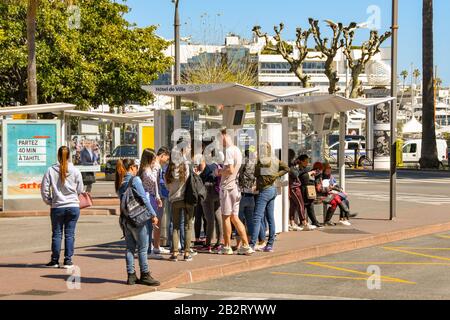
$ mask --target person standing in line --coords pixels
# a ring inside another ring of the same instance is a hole
[[[246,232],[245,227],[239,218],[239,205],[241,197],[237,182],[237,176],[242,163],[242,155],[240,149],[234,145],[232,138],[225,128],[221,130],[221,136],[222,144],[225,149],[225,158],[223,168],[216,170],[216,176],[221,176],[220,195],[220,204],[223,222],[224,246],[218,254],[232,255],[233,251],[231,247],[231,242],[232,224],[233,224],[242,241],[243,245],[237,251],[238,254],[242,254],[249,255],[255,252],[249,245],[248,238]]]
[[[136,227],[128,222],[121,211],[120,221],[120,225],[125,238],[126,246],[126,267],[128,276],[127,283],[129,285],[140,284],[150,286],[158,286],[161,284],[151,276],[148,264],[149,228],[146,222],[142,226]],[[121,202],[121,208],[123,207],[122,203],[124,194],[129,186],[133,189],[135,196],[139,198],[141,203],[146,207],[151,216],[150,221],[154,224],[158,224],[158,219],[154,210],[148,199],[143,186],[142,181],[138,175],[138,166],[134,159],[125,159],[123,160],[118,160],[116,167],[115,189]],[[137,278],[134,265],[134,254],[137,248],[138,254],[138,258],[141,274],[141,278]]]
[[[308,221],[305,210],[305,205],[302,192],[300,176],[301,172],[299,166],[298,159],[294,159],[295,157],[295,151],[289,162],[292,164],[289,174],[289,212],[290,220],[289,231],[311,231],[317,228],[309,224]],[[297,225],[296,220],[296,213],[297,211],[301,225]]]
[[[275,183],[277,180],[289,172],[289,166],[275,157],[272,153],[272,149],[270,143],[263,143],[260,148],[261,154],[255,168],[255,176],[257,180],[257,187],[258,193],[255,210],[253,218],[252,235],[250,241],[250,245],[254,247],[260,232],[261,220],[266,218],[269,228],[269,236],[266,246],[259,250],[266,252],[273,252],[273,246],[275,239],[276,230],[275,225],[274,211],[275,199],[277,195],[277,190]]]
[[[172,254],[169,260],[174,262],[178,261],[178,248],[180,229],[180,221],[182,216],[184,216],[184,231],[185,237],[183,246],[184,258],[186,262],[192,261],[192,256],[190,247],[191,243],[194,213],[194,206],[190,205],[185,202],[185,194],[187,182],[191,171],[188,162],[187,156],[189,152],[189,147],[187,146],[175,147],[170,156],[169,165],[165,177],[165,183],[169,191],[169,200],[172,210],[173,225],[172,246]]]
[[[251,237],[252,231],[254,213],[257,194],[255,171],[257,154],[247,149],[244,153],[244,162],[240,167],[238,182],[241,193],[241,199],[239,207],[239,217],[244,223],[246,227],[248,237]],[[257,249],[264,248],[266,244],[265,239],[266,238],[265,231],[265,218],[261,220],[261,225],[258,238],[258,244],[254,247]],[[239,248],[241,244],[239,237],[237,247]]]
[[[73,164],[69,162],[70,156],[69,147],[63,146],[58,149],[58,164],[55,164],[48,169],[41,183],[41,197],[46,204],[51,206],[51,213],[50,213],[52,228],[52,251],[51,260],[46,266],[48,267],[59,268],[59,262],[61,247],[62,236],[63,232],[65,237],[64,268],[71,268],[73,265],[72,258],[74,254],[75,232],[80,213],[79,202],[79,196],[83,191],[84,187],[82,177],[80,172]]]
[[[307,190],[307,186],[311,185],[315,187],[315,176],[317,172],[308,167],[309,163],[309,157],[306,155],[301,155],[298,159],[299,171],[300,169],[299,175],[304,203],[306,212],[307,212],[308,216],[311,221],[312,225],[318,228],[323,228],[323,226],[317,219],[315,214],[314,205],[314,199],[308,199]]]
[[[216,170],[220,167],[218,165],[214,160],[214,152],[213,150],[211,159],[202,158],[199,166],[200,176],[204,184],[207,191],[207,195],[205,199],[201,204],[206,220],[206,240],[205,245],[198,251],[209,253],[218,252],[222,249],[221,244],[221,240],[223,236],[222,219],[220,209],[220,198],[216,188],[217,184],[217,178],[215,175]],[[212,240],[215,232],[216,238],[216,242],[214,246],[212,246]],[[208,145],[208,141],[203,143],[204,149]]]
[[[148,198],[155,212],[162,213],[161,209],[163,205],[159,190],[159,180],[158,182],[160,168],[157,164],[157,156],[152,149],[146,148],[142,153],[138,175],[141,179]],[[160,245],[160,237],[153,239],[153,257],[162,259]],[[154,229],[150,222],[148,223],[149,229],[149,244],[148,253],[152,256],[152,234],[158,232],[160,234],[158,225],[156,225]],[[162,217],[157,215],[159,225]]]

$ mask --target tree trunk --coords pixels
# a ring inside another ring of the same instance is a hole
[[[331,62],[327,61],[325,64],[325,74],[327,77],[329,81],[329,86],[328,90],[329,94],[335,94],[337,91],[336,87],[338,82],[339,82],[339,78],[337,77],[337,73],[334,69],[332,65],[332,60]]]
[[[38,104],[37,97],[37,91],[36,50],[36,45],[35,41],[36,31],[37,4],[38,0],[28,0],[27,19],[27,41],[28,55],[27,78],[27,105]]]
[[[422,128],[423,126],[422,139],[422,146],[420,164],[421,168],[439,168],[439,162],[437,154],[435,124],[434,96],[433,79],[434,68],[433,51],[433,0],[423,0],[423,32],[422,37],[423,55],[422,59],[423,67],[422,76],[423,74],[423,87]]]
[[[360,75],[362,71],[361,72],[359,68],[355,68],[351,70],[351,89],[349,97],[352,98],[358,98],[359,94],[359,84],[360,86],[359,79],[359,75]]]

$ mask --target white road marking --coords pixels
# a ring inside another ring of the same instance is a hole
[[[405,179],[397,178],[397,183],[400,184],[415,184],[419,183],[432,184],[443,184],[450,185],[450,179]],[[347,183],[352,184],[368,184],[366,183],[375,184],[384,184],[389,183],[389,180],[387,179],[354,178],[347,178]]]
[[[190,296],[193,294],[179,293],[164,291],[155,291],[157,292],[152,292],[135,296],[121,299],[119,300],[175,300],[186,297]]]
[[[450,204],[450,197],[433,195],[416,194],[406,193],[397,193],[397,200],[399,201],[410,202],[429,205],[433,205],[437,206]],[[377,194],[359,191],[350,191],[349,195],[354,197],[363,198],[367,200],[378,201],[386,202],[389,201],[389,193],[383,193],[377,192]]]

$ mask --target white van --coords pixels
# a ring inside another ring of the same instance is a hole
[[[421,155],[422,141],[423,140],[418,139],[414,140],[410,140],[406,141],[403,147],[403,161],[406,166],[418,166]],[[447,144],[446,140],[440,139],[436,139],[438,158],[442,167],[448,164],[448,157]]]

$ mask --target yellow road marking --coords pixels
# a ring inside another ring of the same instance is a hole
[[[448,261],[450,261],[450,258],[443,257],[432,255],[424,254],[406,250],[398,249],[394,247],[382,247],[383,249],[388,250],[400,252],[413,255],[425,257],[441,260]]]
[[[446,239],[450,239],[450,235],[437,235],[437,237]]]
[[[373,275],[371,273],[363,272],[355,270],[344,268],[329,265],[317,262],[307,262],[307,264],[330,269],[352,273],[371,276]],[[413,282],[397,278],[390,277],[386,276],[380,276],[381,279],[390,280],[394,282],[396,282],[408,284],[415,284],[417,283]]]
[[[422,247],[391,247],[389,248],[402,249],[419,250],[428,250],[445,251],[450,251],[450,248],[440,248]]]
[[[350,265],[427,265],[446,266],[450,266],[450,263],[427,262],[368,262],[346,261],[344,262],[340,261],[336,262],[332,261],[328,261],[324,262],[327,264]]]
[[[355,277],[337,276],[326,275],[314,274],[307,274],[297,273],[277,272],[271,272],[271,274],[276,275],[298,276],[311,277],[325,278],[334,279],[340,279],[357,280],[361,280],[366,281],[370,278],[359,277]],[[399,282],[397,281],[385,279],[381,279],[381,281],[388,282]]]

